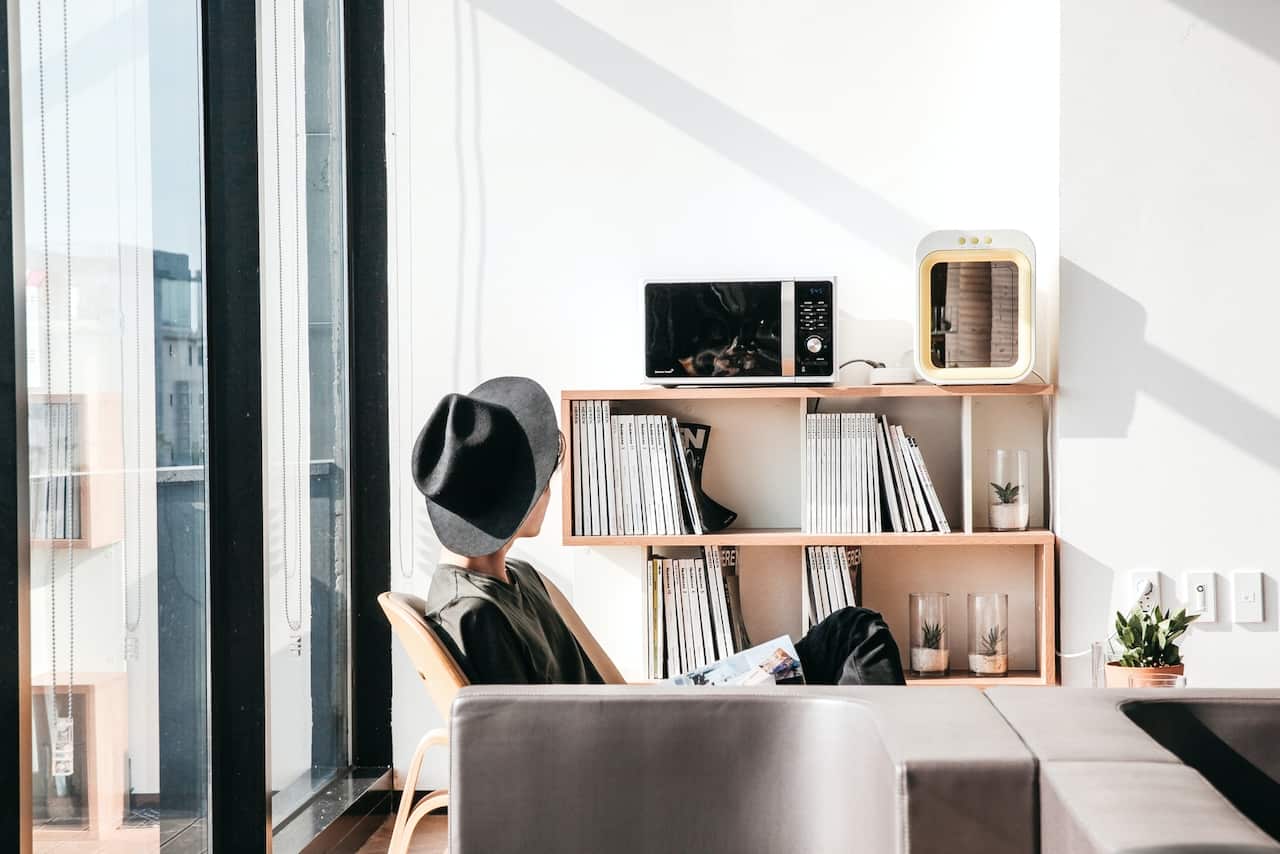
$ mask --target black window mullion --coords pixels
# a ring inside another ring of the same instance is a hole
[[[19,57],[16,2],[0,2],[0,275],[6,276],[11,290],[9,298],[0,300],[0,648],[6,651],[0,658],[0,805],[0,851],[31,852],[31,718],[29,624],[29,559],[27,406],[25,334],[25,278],[15,230],[19,223],[21,182],[13,177],[21,173],[13,140],[21,134],[20,99],[11,99],[21,82],[10,74]]]
[[[202,0],[202,34],[206,289],[207,475],[209,582],[210,842],[213,854],[269,851],[271,832],[268,752],[266,598],[262,432],[261,323],[259,218],[257,27],[256,0]]]
[[[346,96],[349,359],[351,534],[351,705],[352,711],[351,764],[360,768],[392,766],[391,702],[392,690],[390,629],[377,603],[377,596],[390,588],[390,484],[388,386],[388,338],[386,118],[384,0],[349,1],[344,11],[344,64]]]

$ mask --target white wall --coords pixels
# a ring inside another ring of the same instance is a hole
[[[1083,648],[1109,631],[1108,612],[1127,603],[1130,570],[1147,567],[1162,572],[1166,603],[1183,599],[1183,574],[1190,569],[1218,572],[1219,624],[1193,627],[1185,644],[1189,683],[1201,686],[1280,685],[1277,585],[1280,569],[1273,540],[1280,493],[1280,384],[1276,380],[1271,320],[1280,313],[1280,291],[1275,265],[1266,255],[1280,229],[1280,5],[1231,4],[1194,0],[1149,0],[1121,4],[1089,0],[1062,4],[1062,198],[1061,327],[1058,470],[1062,642],[1066,648]],[[1239,568],[1265,571],[1266,624],[1234,627],[1229,621],[1230,572]],[[1088,667],[1084,659],[1067,664],[1067,683],[1088,684]]]
[[[638,282],[645,277],[832,272],[841,279],[841,356],[895,359],[910,348],[915,242],[937,227],[1016,227],[1029,232],[1038,247],[1044,353],[1052,354],[1058,224],[1058,5],[1051,2],[961,2],[941,7],[931,2],[676,3],[397,0],[388,15],[393,255],[392,459],[396,485],[394,587],[425,593],[437,549],[407,473],[413,435],[441,394],[505,372],[532,375],[556,395],[561,388],[632,386],[639,376]],[[643,646],[639,608],[640,549],[562,549],[555,505],[542,535],[526,547],[540,567],[564,586],[609,651],[629,666]],[[403,653],[397,647],[394,721],[397,766],[403,769],[420,734],[437,720]],[[437,761],[424,781],[441,783],[445,770]],[[405,579],[411,554],[417,573]]]

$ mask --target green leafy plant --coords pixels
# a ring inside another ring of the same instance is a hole
[[[985,656],[993,656],[1001,654],[1001,648],[1006,635],[1006,630],[1002,629],[998,626],[992,626],[987,631],[979,640],[979,654]]]
[[[1003,486],[993,482],[988,482],[994,490],[1000,504],[1015,504],[1020,494],[1021,487],[1008,482]]]
[[[930,623],[926,621],[922,625],[921,629],[922,637],[922,644],[923,648],[932,649],[940,649],[944,630],[940,623]]]
[[[1120,654],[1115,663],[1125,667],[1157,667],[1181,664],[1180,648],[1176,642],[1199,615],[1187,615],[1184,608],[1176,613],[1162,611],[1157,605],[1149,614],[1140,608],[1134,608],[1127,617],[1120,612],[1116,612],[1115,635],[1120,647]]]

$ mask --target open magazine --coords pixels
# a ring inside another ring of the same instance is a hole
[[[665,680],[663,684],[678,686],[724,685],[741,686],[764,684],[803,684],[804,680],[800,662],[794,645],[789,636],[784,635],[687,673]]]

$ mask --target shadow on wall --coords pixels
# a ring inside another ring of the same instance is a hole
[[[1087,330],[1087,335],[1062,336],[1058,363],[1069,367],[1062,396],[1079,402],[1058,408],[1059,433],[1064,438],[1087,437],[1113,438],[1126,436],[1132,420],[1136,396],[1141,392],[1150,395],[1265,464],[1280,470],[1280,419],[1177,356],[1145,341],[1146,312],[1137,301],[1065,257],[1060,264],[1061,329]]]
[[[865,241],[896,258],[910,258],[918,238],[929,230],[903,210],[703,91],[551,0],[470,0],[473,5],[678,130],[695,139]]]
[[[1224,3],[1220,0],[1173,0],[1174,5],[1179,6],[1220,30],[1274,60],[1280,61],[1280,4],[1265,1]]]

